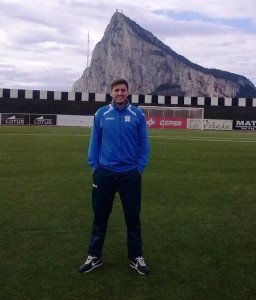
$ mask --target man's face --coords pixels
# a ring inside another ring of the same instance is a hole
[[[126,101],[128,94],[128,90],[125,84],[118,84],[114,86],[111,92],[111,95],[114,101],[117,105],[123,105],[127,102]]]

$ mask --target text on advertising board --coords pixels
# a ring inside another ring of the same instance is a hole
[[[30,124],[33,125],[43,125],[45,126],[56,125],[56,115],[31,115],[30,118]]]
[[[256,120],[250,120],[252,121],[246,120],[235,120],[237,121],[233,121],[233,129],[238,130],[256,130]]]
[[[186,129],[187,125],[187,119],[185,118],[174,118],[156,117],[146,117],[147,125],[150,128],[160,128],[179,129]]]
[[[29,123],[29,116],[24,114],[7,114],[3,113],[2,115],[1,122],[2,125],[28,125]]]

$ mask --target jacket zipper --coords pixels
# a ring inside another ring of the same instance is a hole
[[[122,160],[122,156],[123,158],[122,151],[123,153],[122,148],[122,142],[121,137],[122,139],[122,133],[121,135],[122,131],[122,125],[121,127],[122,124],[121,119],[121,115],[119,115],[119,136],[120,146],[120,150],[121,162]]]

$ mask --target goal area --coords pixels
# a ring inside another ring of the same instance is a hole
[[[203,130],[204,126],[203,127],[204,113],[204,108],[186,107],[178,107],[156,106],[138,106],[142,110],[146,117],[147,125],[150,128],[174,129],[194,129]]]

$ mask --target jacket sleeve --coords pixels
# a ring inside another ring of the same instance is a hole
[[[97,111],[96,114],[94,116],[94,121],[92,130],[91,135],[89,147],[88,152],[88,163],[91,167],[93,171],[97,169],[100,165],[100,161],[101,145],[102,134],[100,126],[100,119],[99,114]]]
[[[150,150],[149,142],[147,125],[146,124],[146,120],[145,116],[141,110],[139,112],[139,117],[138,136],[139,141],[138,160],[137,167],[139,172],[143,172],[148,163],[149,160]]]

